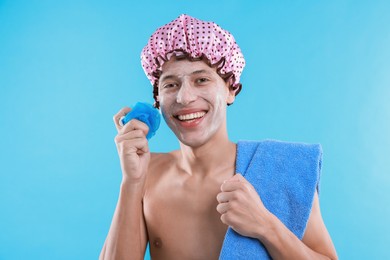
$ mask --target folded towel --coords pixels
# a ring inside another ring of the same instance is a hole
[[[317,144],[289,143],[285,142],[269,140],[259,142],[251,141],[240,141],[237,145],[236,172],[242,174],[254,187],[258,193],[265,207],[280,220],[289,229],[300,239],[302,239],[311,210],[315,190],[319,188],[319,180],[321,168],[322,152],[321,146]],[[243,259],[247,260],[256,259],[271,259],[263,244],[259,240],[242,236],[229,227],[225,237],[220,256],[220,260],[236,260]]]

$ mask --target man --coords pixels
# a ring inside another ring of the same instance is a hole
[[[118,202],[109,232],[99,259],[143,259],[147,243],[150,242],[150,252],[153,259],[250,259],[272,258],[277,259],[338,259],[334,247],[321,217],[317,192],[317,176],[307,191],[298,187],[311,197],[302,204],[294,185],[286,186],[288,197],[284,199],[287,204],[293,200],[292,207],[278,202],[272,204],[272,198],[264,193],[265,202],[259,194],[268,187],[250,183],[246,178],[264,174],[260,171],[242,176],[246,170],[241,166],[241,159],[247,151],[241,146],[229,141],[226,125],[226,107],[233,102],[241,87],[239,79],[245,63],[241,52],[232,35],[214,23],[201,21],[186,15],[182,15],[175,20],[157,30],[151,37],[142,54],[142,66],[154,86],[155,106],[160,108],[166,122],[180,141],[180,149],[169,153],[150,153],[146,136],[149,129],[145,124],[137,120],[132,120],[124,126],[119,125],[119,119],[129,112],[131,108],[123,108],[113,117],[118,133],[115,139],[121,163],[122,180]],[[264,248],[264,254],[248,256],[247,247],[252,243],[251,253]],[[256,161],[265,160],[264,166],[272,165],[272,155],[269,161],[265,155]],[[303,211],[295,210],[296,203],[306,209],[307,214],[300,215]],[[243,242],[241,247],[234,248],[235,243]],[[294,222],[303,224],[296,230]],[[277,166],[271,174],[278,175]],[[275,186],[279,190],[284,191],[283,186]],[[278,143],[284,147],[288,144]],[[316,165],[321,164],[314,160]]]

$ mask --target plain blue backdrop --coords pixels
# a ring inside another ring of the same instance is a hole
[[[115,128],[111,118],[120,108],[140,100],[152,102],[152,89],[140,65],[140,52],[155,29],[184,13],[206,20],[211,20],[233,33],[248,63],[242,75],[243,90],[228,111],[228,126],[231,140],[269,138],[290,141],[322,143],[324,152],[320,202],[323,216],[341,259],[389,259],[390,225],[389,193],[390,173],[390,5],[388,1],[209,1],[40,1],[0,0],[0,259],[97,259],[110,225],[117,199],[121,177],[120,167],[114,142]],[[178,148],[178,142],[164,123],[150,143],[152,151],[167,151]]]

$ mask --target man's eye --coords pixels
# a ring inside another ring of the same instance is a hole
[[[197,78],[197,83],[205,83],[209,81],[209,79],[205,78],[199,78],[198,80]]]
[[[176,84],[174,83],[168,83],[170,84],[166,84],[165,83],[164,88],[171,88],[176,86]]]

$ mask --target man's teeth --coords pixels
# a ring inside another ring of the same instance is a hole
[[[203,117],[206,113],[204,112],[195,112],[197,113],[193,113],[184,115],[178,115],[178,119],[182,121],[189,120],[191,120]]]

